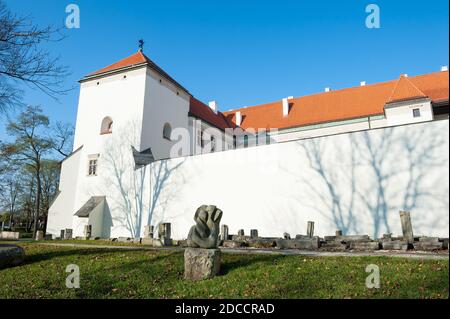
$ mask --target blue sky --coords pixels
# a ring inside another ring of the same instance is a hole
[[[248,0],[206,1],[165,1],[47,0],[4,0],[14,13],[32,16],[39,25],[51,24],[62,26],[66,18],[65,7],[71,3],[77,4],[81,12],[81,29],[66,29],[67,38],[62,42],[47,46],[54,55],[59,55],[63,64],[67,65],[72,73],[66,80],[66,86],[76,88],[57,102],[39,92],[26,89],[25,100],[26,104],[41,105],[52,121],[59,120],[75,124],[79,89],[77,81],[85,75],[134,53],[140,38],[146,40],[145,53],[193,94],[205,102],[215,99],[222,110],[274,101],[290,95],[299,96],[323,91],[326,86],[336,89],[358,85],[361,80],[371,83],[397,78],[401,73],[413,75],[438,71],[442,65],[448,65],[448,0],[416,1],[407,0],[275,1]],[[381,29],[369,29],[365,27],[366,5],[376,3],[381,9]],[[0,139],[6,138],[1,120]]]

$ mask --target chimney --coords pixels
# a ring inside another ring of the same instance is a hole
[[[288,116],[289,110],[289,103],[288,98],[283,98],[282,101],[282,105],[283,115],[284,117]]]
[[[209,104],[210,109],[216,114],[217,114],[218,108],[217,102],[214,100],[215,101],[210,101]]]
[[[360,84],[360,86],[366,86],[366,81],[361,81]]]
[[[239,111],[235,113],[236,117],[236,125],[239,126],[242,124],[242,116],[240,111]]]
[[[442,66],[441,69],[441,71],[448,71],[448,66]]]
[[[330,92],[330,87],[326,87],[325,90],[325,92]]]

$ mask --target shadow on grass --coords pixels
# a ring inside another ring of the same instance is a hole
[[[85,248],[81,249],[72,249],[62,250],[48,251],[41,253],[35,253],[28,255],[27,253],[25,261],[22,265],[27,265],[56,258],[60,258],[72,256],[76,255],[77,256],[82,256],[97,255],[97,256],[120,252],[123,253],[124,251],[120,249],[98,249]]]
[[[228,259],[232,259],[232,261],[228,261],[222,262],[220,276],[227,275],[231,271],[236,270],[241,268],[245,268],[257,263],[275,263],[280,260],[286,257],[282,255],[252,255],[227,255]]]

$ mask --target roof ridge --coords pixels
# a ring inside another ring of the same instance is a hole
[[[417,86],[412,83],[406,75],[402,74],[397,80],[394,88],[391,93],[387,102],[388,103],[392,103],[398,101],[410,99],[417,97],[427,97]],[[397,92],[398,94],[399,87],[401,83],[405,83],[417,93],[419,94],[415,96],[411,95],[403,97],[395,98],[394,97]]]
[[[149,61],[148,57],[144,55],[141,51],[139,51],[135,53],[124,58],[120,60],[110,64],[102,68],[90,73],[85,77],[88,77],[98,75],[111,71],[118,70],[127,67],[127,66],[119,66],[115,69],[114,66],[119,64],[122,62],[132,58],[138,55],[146,61],[139,62],[141,63],[148,63]],[[129,64],[128,67],[133,66],[138,64],[140,63]]]

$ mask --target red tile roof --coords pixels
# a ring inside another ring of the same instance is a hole
[[[242,115],[241,127],[245,129],[252,128],[276,128],[280,129],[351,119],[384,114],[384,107],[387,102],[422,97],[428,97],[434,102],[449,101],[449,77],[448,70],[409,78],[403,77],[397,80],[327,92],[296,98],[289,100],[290,108],[288,116],[283,116],[281,101],[224,112],[228,120],[235,123],[235,115],[238,110]]]
[[[209,106],[205,104],[193,97],[191,97],[190,105],[190,109],[189,113],[193,116],[202,120],[219,129],[224,130],[227,128],[236,127],[232,122],[228,121],[226,117],[220,112],[214,113]]]
[[[89,74],[84,79],[102,75],[111,72],[120,71],[124,69],[130,68],[143,65],[147,65],[169,81],[185,91],[189,92],[155,63],[140,51],[130,56],[108,66],[96,71]]]
[[[288,116],[283,116],[281,101],[254,106],[216,114],[206,105],[195,98],[191,97],[189,113],[193,116],[201,119],[222,130],[228,127],[235,127],[235,112],[240,111],[242,115],[241,127],[245,129],[250,128],[276,128],[280,129],[336,121],[351,119],[384,114],[384,106],[388,103],[424,97],[428,97],[434,102],[449,101],[449,75],[448,70],[434,73],[412,77],[402,76],[396,80],[358,87],[350,88],[295,98],[289,100],[290,108]],[[125,69],[143,65],[150,67],[175,85],[189,93],[186,89],[185,89],[145,55],[140,51],[133,55],[90,74],[83,79],[84,80]]]

